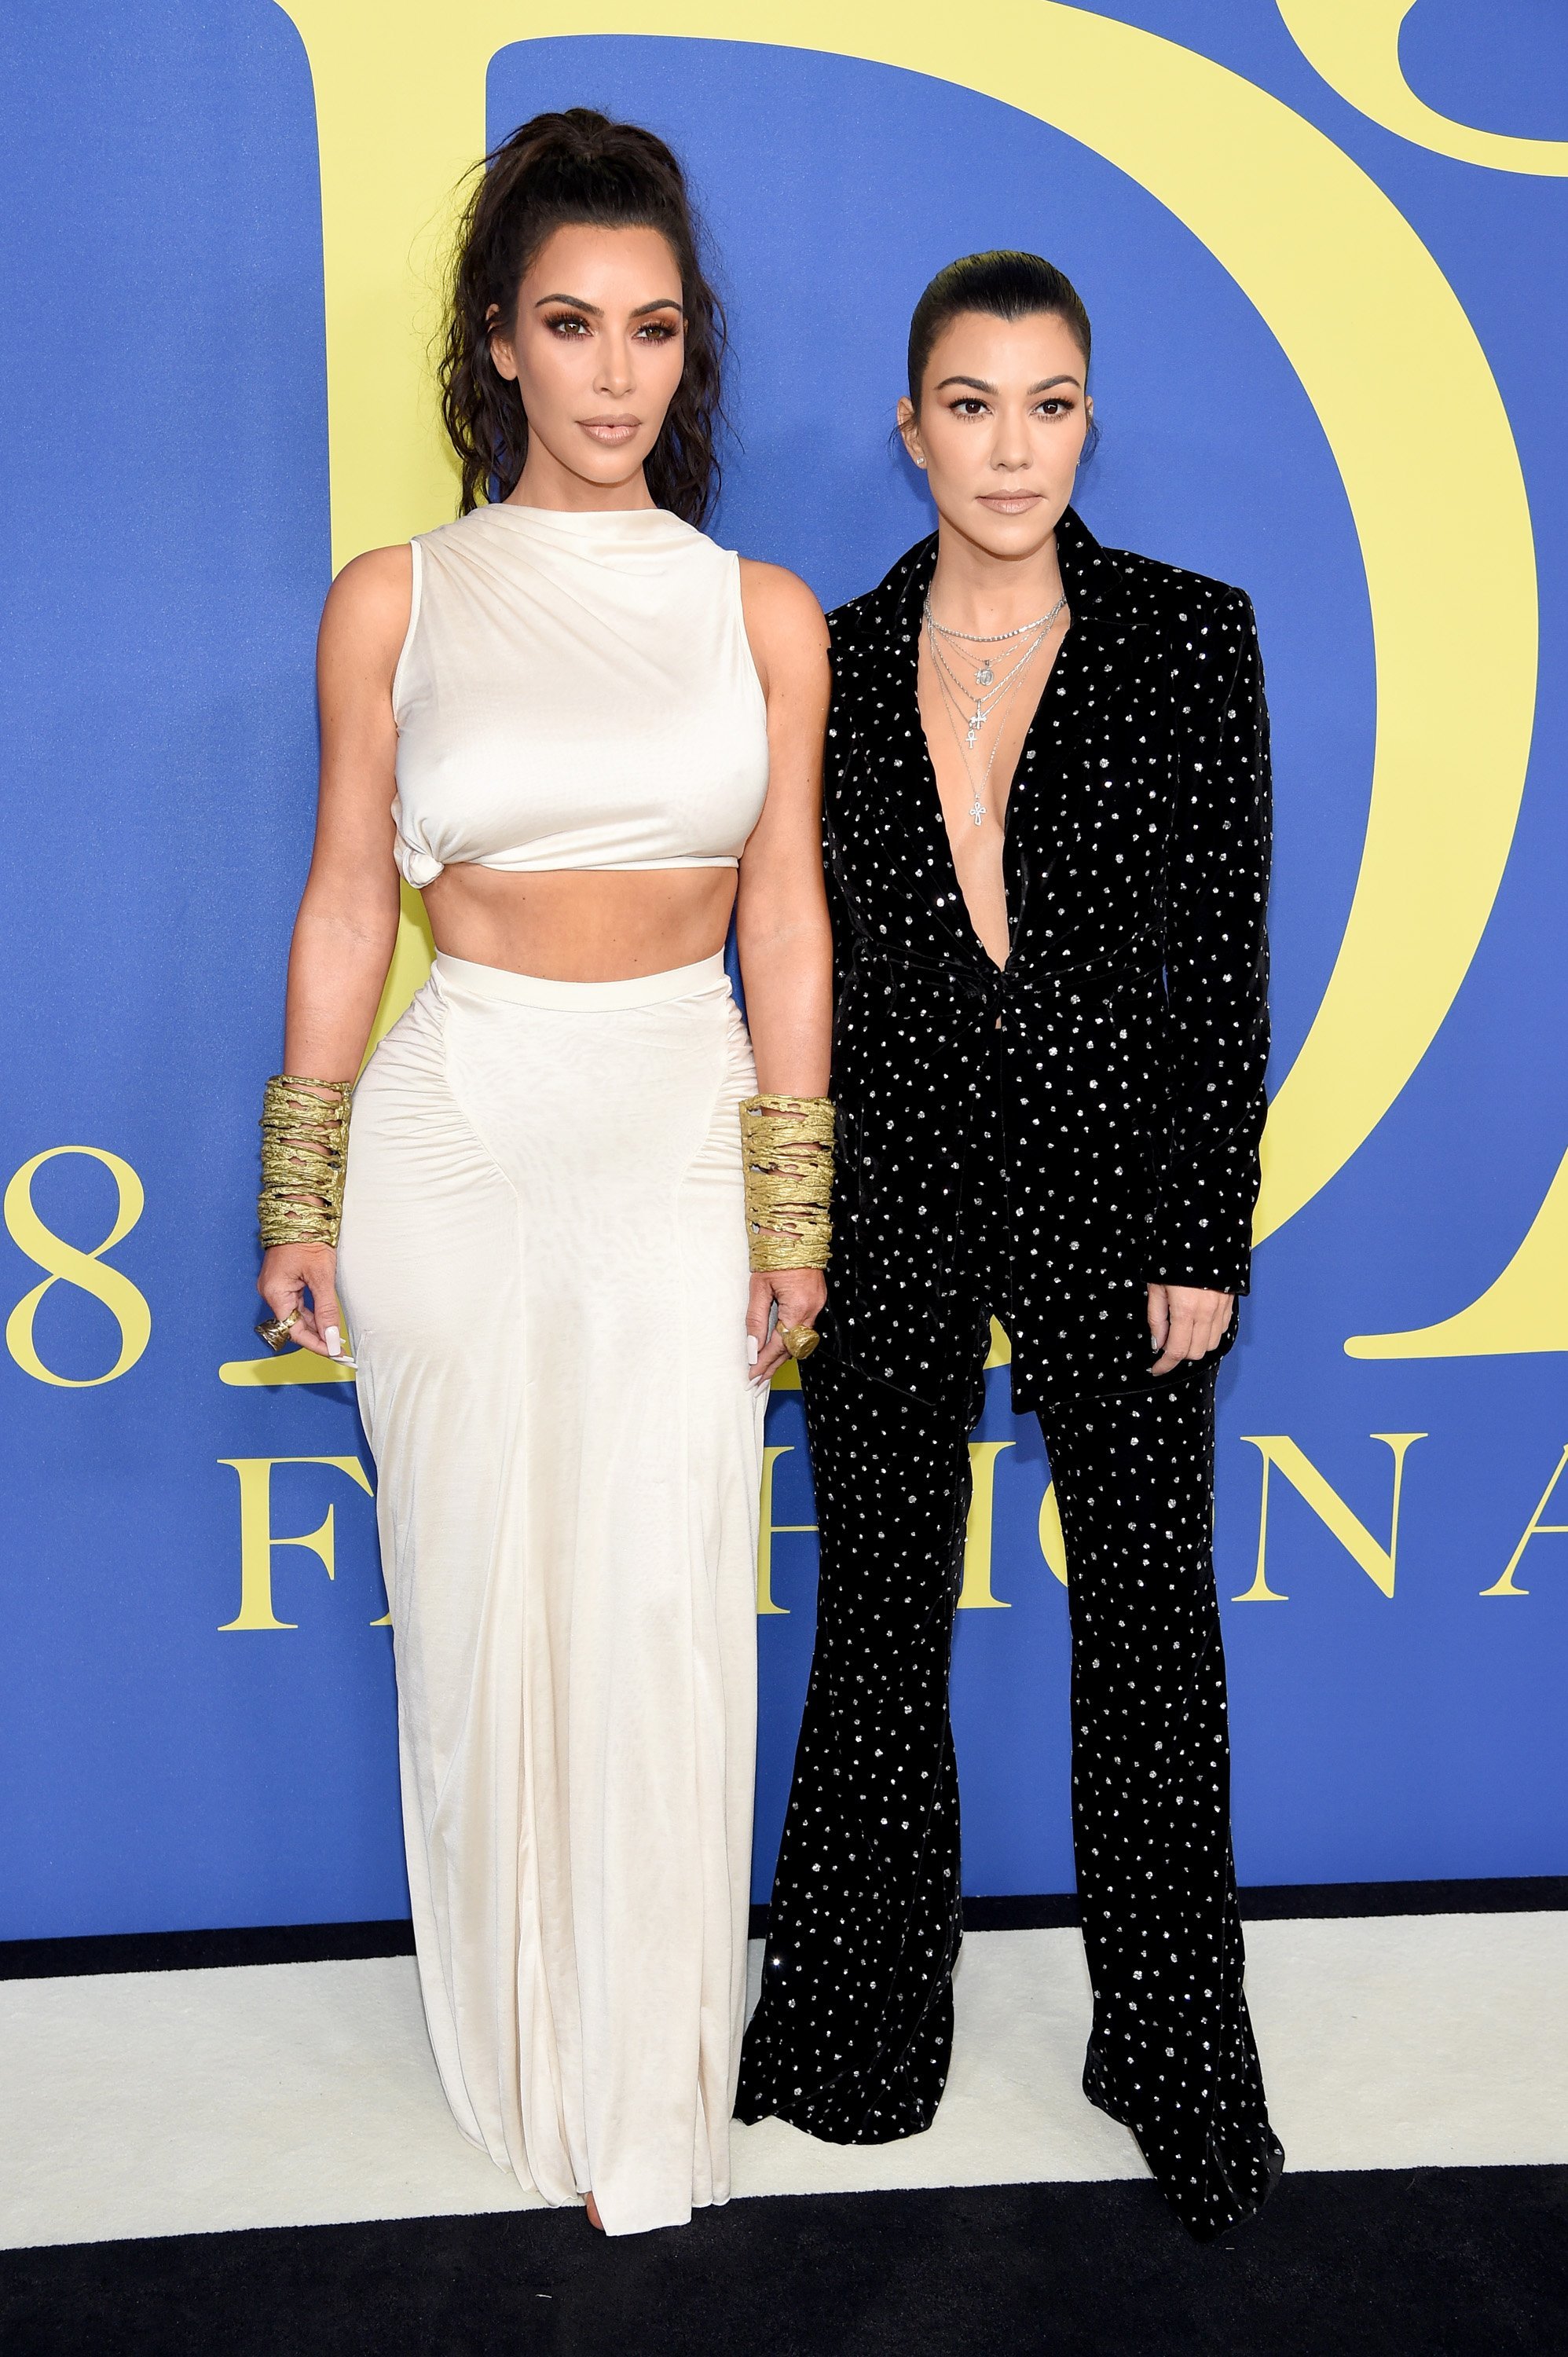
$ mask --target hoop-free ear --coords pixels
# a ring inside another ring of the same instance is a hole
[[[918,421],[913,403],[907,394],[900,396],[897,406],[896,427],[908,454],[915,464],[924,471],[928,463],[919,447]]]
[[[518,375],[517,362],[510,338],[504,335],[499,328],[500,306],[493,303],[488,307],[486,314],[486,347],[492,365],[502,378],[514,382]]]

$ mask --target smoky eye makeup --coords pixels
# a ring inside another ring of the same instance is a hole
[[[539,315],[546,331],[566,340],[587,336],[595,332],[595,320],[585,312],[565,307],[553,311],[547,310]],[[667,317],[658,317],[639,320],[631,331],[635,336],[654,343],[664,343],[681,333],[682,322],[679,316]]]

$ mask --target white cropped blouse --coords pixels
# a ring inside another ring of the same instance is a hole
[[[412,886],[425,886],[454,862],[513,872],[735,866],[763,807],[768,775],[766,704],[744,630],[737,557],[662,509],[583,514],[500,504],[484,507],[413,541],[411,620],[392,687],[398,737],[394,815],[398,867]]]

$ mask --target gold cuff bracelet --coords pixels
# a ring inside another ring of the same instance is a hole
[[[750,1263],[753,1271],[826,1266],[831,1246],[830,1202],[833,1171],[833,1107],[827,1099],[760,1094],[745,1101],[740,1108],[746,1220]]]
[[[336,1245],[340,1223],[352,1083],[274,1075],[266,1082],[262,1119],[262,1183],[258,1202],[260,1241],[264,1248],[285,1243]]]

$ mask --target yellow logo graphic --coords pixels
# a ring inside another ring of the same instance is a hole
[[[882,0],[771,0],[746,17],[748,39],[870,60],[975,90],[1072,135],[1138,181],[1199,238],[1257,307],[1302,380],[1337,461],[1359,537],[1373,617],[1379,712],[1370,802],[1359,877],[1337,961],[1307,1039],[1276,1096],[1266,1137],[1258,1240],[1277,1231],[1342,1168],[1390,1108],[1430,1047],[1466,973],[1492,909],[1518,819],[1533,716],[1539,634],[1533,545],[1521,472],[1503,402],[1476,334],[1434,258],[1393,203],[1329,137],[1266,91],[1181,44],[1056,0],[1001,0],[983,60],[948,16]],[[455,17],[419,0],[388,0],[374,12],[337,0],[285,0],[308,53],[316,92],[321,167],[334,563],[443,522],[454,510],[454,477],[429,385],[428,350],[453,190],[485,146],[485,72],[499,49],[527,38],[606,34],[735,40],[736,18],[714,1],[479,0]],[[1286,0],[1285,20],[1317,69],[1375,119],[1442,145],[1397,70],[1398,0]],[[1355,1340],[1358,1356],[1568,1347],[1568,1308],[1520,1319],[1539,1265],[1568,1261],[1568,1217],[1555,1193],[1521,1250],[1517,1279],[1439,1328]],[[404,891],[403,923],[374,1036],[394,1021],[427,971],[431,946],[417,896]],[[1501,141],[1446,125],[1444,151],[1516,168],[1562,169],[1553,143]],[[1458,535],[1431,485],[1446,478],[1455,409],[1466,416],[1466,532]]]
[[[1373,613],[1380,707],[1371,798],[1360,873],[1336,966],[1307,1039],[1277,1096],[1267,1139],[1260,1238],[1280,1227],[1342,1168],[1393,1102],[1436,1035],[1483,933],[1512,838],[1529,753],[1538,635],[1533,544],[1519,459],[1500,395],[1468,319],[1432,256],[1392,202],[1327,136],[1265,91],[1181,45],[1055,0],[1001,6],[981,60],[950,17],[881,0],[778,0],[747,15],[748,38],[872,60],[975,89],[1074,136],[1136,179],[1198,236],[1258,307],[1300,376],[1337,457],[1359,534]],[[734,40],[736,21],[716,0],[624,0],[610,13],[590,0],[479,0],[455,18],[418,0],[390,0],[374,17],[338,0],[288,0],[312,66],[320,139],[335,563],[443,521],[454,510],[452,464],[439,436],[427,371],[432,294],[454,186],[485,145],[485,70],[499,48],[523,38],[606,33]],[[1430,487],[1445,477],[1456,404],[1467,418],[1466,532],[1458,535]],[[395,1019],[429,960],[415,912],[408,909],[381,1023]]]
[[[335,1507],[329,1503],[323,1523],[311,1534],[288,1535],[276,1533],[272,1526],[271,1482],[274,1468],[280,1465],[317,1465],[345,1473],[369,1495],[372,1486],[359,1458],[345,1456],[291,1456],[218,1459],[236,1471],[240,1488],[241,1548],[241,1600],[237,1617],[221,1626],[220,1632],[291,1630],[298,1625],[275,1617],[273,1592],[273,1553],[279,1546],[301,1547],[318,1556],[329,1580],[336,1577]],[[390,1625],[391,1612],[371,1625]]]
[[[1568,1523],[1548,1523],[1541,1519],[1568,1465],[1568,1446],[1565,1446],[1549,1481],[1502,1575],[1494,1585],[1481,1591],[1484,1597],[1525,1596],[1530,1592],[1518,1585],[1515,1577],[1527,1549],[1533,1540],[1541,1535],[1568,1535]]]
[[[134,1366],[145,1351],[151,1333],[151,1315],[146,1300],[130,1279],[102,1258],[131,1232],[142,1214],[145,1198],[141,1181],[128,1162],[106,1149],[86,1146],[60,1146],[36,1155],[13,1176],[4,1197],[4,1214],[8,1232],[22,1252],[48,1273],[11,1311],[5,1329],[6,1345],[18,1365],[38,1381],[65,1388],[89,1388],[112,1382]],[[34,1321],[40,1303],[57,1282],[76,1286],[102,1303],[119,1325],[120,1349],[114,1362],[103,1373],[81,1378],[61,1374],[44,1363],[35,1344]],[[81,1249],[56,1234],[39,1217],[32,1202],[32,1178],[46,1163],[70,1154],[96,1159],[113,1175],[118,1195],[116,1216],[109,1232],[95,1245]]]
[[[773,1519],[774,1474],[779,1458],[794,1452],[792,1447],[769,1445],[764,1448],[758,1533],[757,1586],[757,1611],[758,1615],[788,1615],[789,1609],[775,1602],[772,1593],[772,1542],[777,1532],[790,1534],[815,1534],[816,1523],[779,1525]]]
[[[1319,74],[1352,105],[1378,124],[1431,151],[1481,167],[1550,178],[1568,175],[1568,142],[1501,135],[1461,123],[1431,108],[1409,87],[1399,59],[1399,32],[1416,0],[1279,0],[1279,11],[1297,45]],[[1484,39],[1487,28],[1477,16],[1476,29]]]
[[[1466,314],[1428,249],[1389,198],[1328,136],[1265,90],[1183,45],[1058,0],[1001,0],[983,61],[947,17],[884,0],[771,0],[747,17],[747,39],[872,61],[975,90],[1073,136],[1138,181],[1197,236],[1248,295],[1296,371],[1337,458],[1359,534],[1373,619],[1378,709],[1371,793],[1359,871],[1339,951],[1315,1021],[1270,1111],[1255,1235],[1262,1243],[1343,1169],[1402,1092],[1443,1024],[1489,920],[1518,821],[1532,726],[1539,643],[1534,553],[1525,489],[1502,397]],[[498,50],[526,39],[603,34],[734,41],[735,16],[711,0],[478,0],[456,17],[420,0],[280,0],[304,39],[315,86],[320,157],[334,565],[432,526],[455,511],[455,472],[435,411],[428,357],[455,189],[486,145],[485,74]],[[1454,124],[1413,97],[1398,65],[1398,32],[1411,0],[1280,0],[1292,36],[1325,80],[1373,120],[1438,152],[1497,168],[1557,174],[1568,169],[1568,143],[1514,139]],[[1512,1261],[1478,1301],[1425,1328],[1349,1340],[1354,1357],[1405,1358],[1568,1350],[1568,1158]],[[427,974],[433,946],[419,895],[403,886],[400,931],[371,1045],[395,1021]],[[221,1379],[238,1385],[347,1380],[329,1361],[295,1353],[225,1364]],[[1458,535],[1431,485],[1446,479],[1455,413],[1466,417],[1466,533]]]
[[[1289,1435],[1240,1436],[1245,1442],[1257,1448],[1263,1458],[1257,1561],[1253,1584],[1233,1601],[1289,1600],[1269,1586],[1266,1574],[1271,1472],[1277,1469],[1384,1596],[1391,1599],[1395,1592],[1400,1521],[1405,1457],[1412,1445],[1429,1437],[1425,1433],[1373,1434],[1369,1437],[1390,1447],[1393,1459],[1389,1541],[1385,1546],[1369,1531]]]

